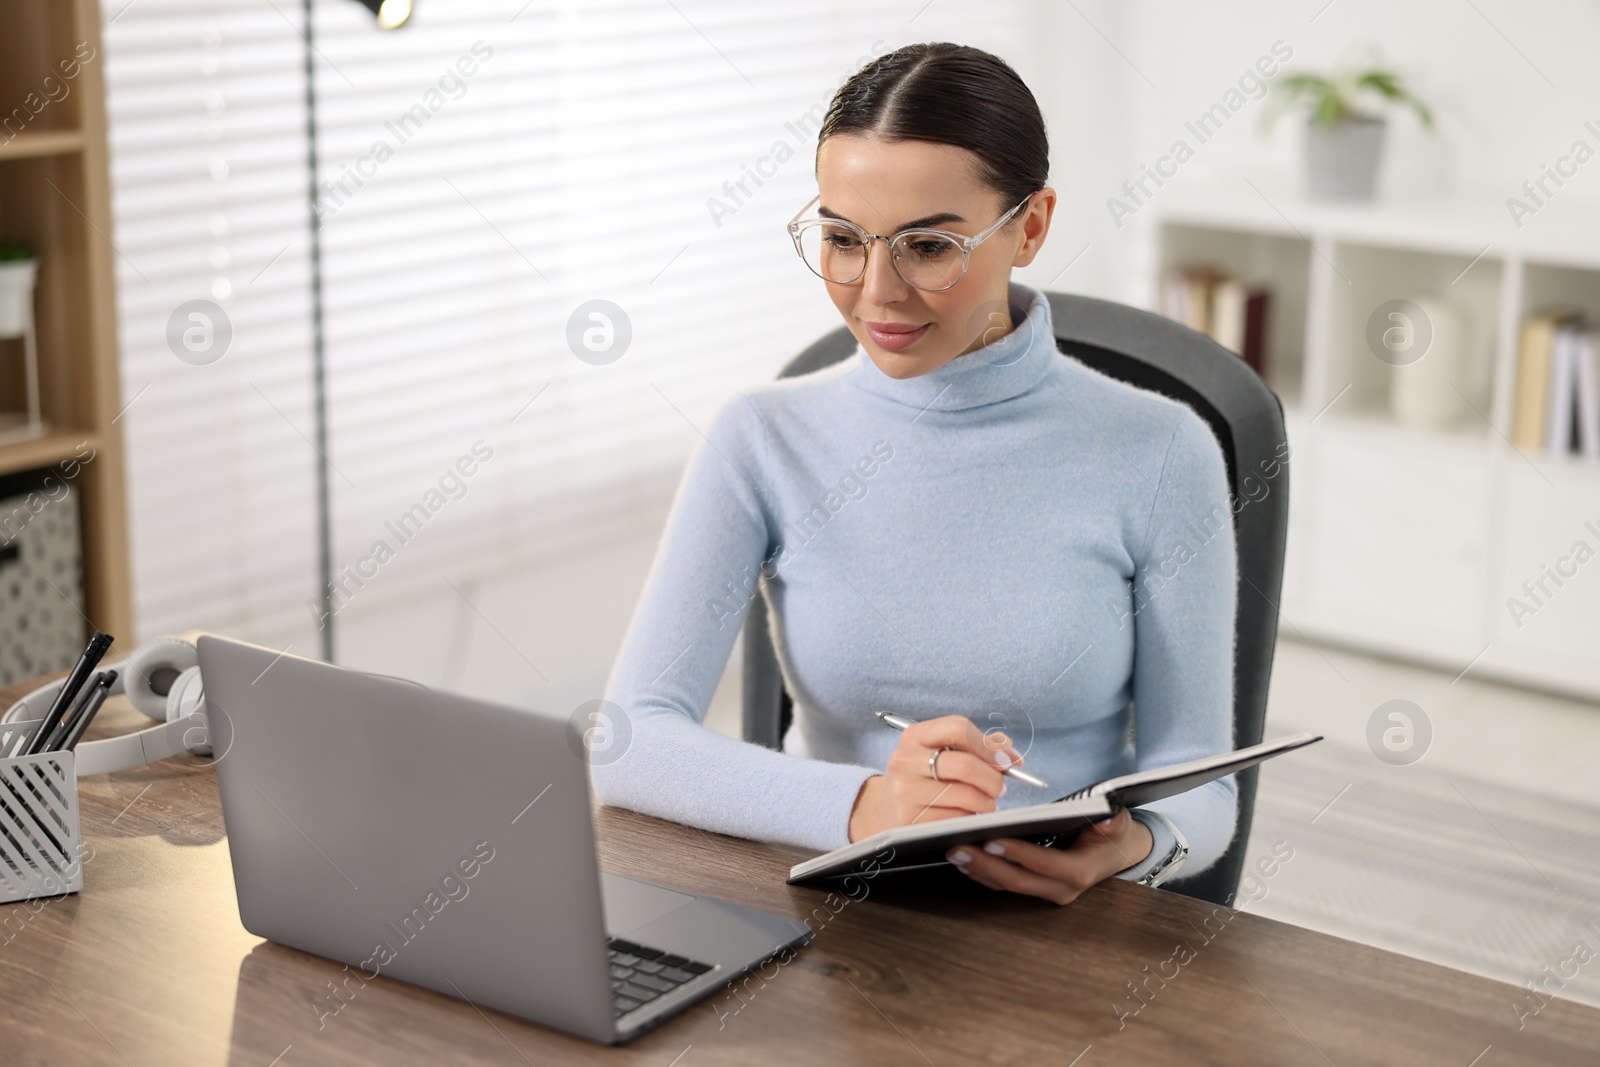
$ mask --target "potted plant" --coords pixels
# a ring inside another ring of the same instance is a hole
[[[31,249],[24,243],[0,237],[0,338],[15,338],[24,336],[31,317],[31,303],[37,268],[37,261]]]
[[[1300,108],[1306,112],[1304,151],[1308,193],[1314,198],[1332,200],[1364,200],[1372,199],[1387,123],[1377,108],[1389,105],[1409,105],[1425,128],[1432,130],[1435,124],[1430,109],[1407,89],[1399,74],[1378,64],[1347,65],[1326,76],[1307,73],[1288,75],[1274,85],[1274,100],[1263,116],[1263,126],[1272,123],[1287,109]]]

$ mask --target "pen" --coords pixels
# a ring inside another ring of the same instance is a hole
[[[117,672],[113,670],[101,672],[92,688],[86,694],[65,730],[64,736],[54,747],[59,750],[72,750],[78,741],[105,701],[111,686],[117,678]]]
[[[1012,777],[1027,784],[1043,788],[1052,788],[1048,783],[1022,770],[1014,765],[999,768],[1002,774]],[[897,730],[904,730],[915,724],[914,720],[907,719],[890,713],[876,712],[876,716],[887,725]]]
[[[67,677],[50,708],[22,749],[19,755],[33,755],[43,751],[62,718],[72,707],[79,691],[114,640],[111,635],[96,630],[85,650]]]
[[[70,707],[61,717],[55,729],[48,734],[44,743],[38,750],[39,754],[60,749],[62,741],[68,734],[72,725],[86,704],[100,678],[97,675],[78,690],[78,695]]]

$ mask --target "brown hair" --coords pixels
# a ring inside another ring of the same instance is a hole
[[[1000,194],[1007,208],[1044,187],[1049,178],[1048,143],[1044,122],[1033,94],[1011,66],[997,56],[977,48],[942,42],[908,45],[874,59],[843,84],[833,98],[819,132],[819,146],[835,133],[862,133],[896,141],[911,140],[953,145],[970,151],[978,158],[982,180]]]

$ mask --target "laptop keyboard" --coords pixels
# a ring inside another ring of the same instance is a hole
[[[710,965],[644,946],[617,937],[609,937],[607,941],[614,1000],[615,1015],[619,1017],[713,969]]]

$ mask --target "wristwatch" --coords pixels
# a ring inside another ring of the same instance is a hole
[[[1172,848],[1153,869],[1136,881],[1142,885],[1156,888],[1177,875],[1183,866],[1189,851],[1187,840],[1172,821],[1162,814],[1147,809],[1142,812],[1145,817],[1152,817],[1160,820],[1172,832],[1174,840]]]

